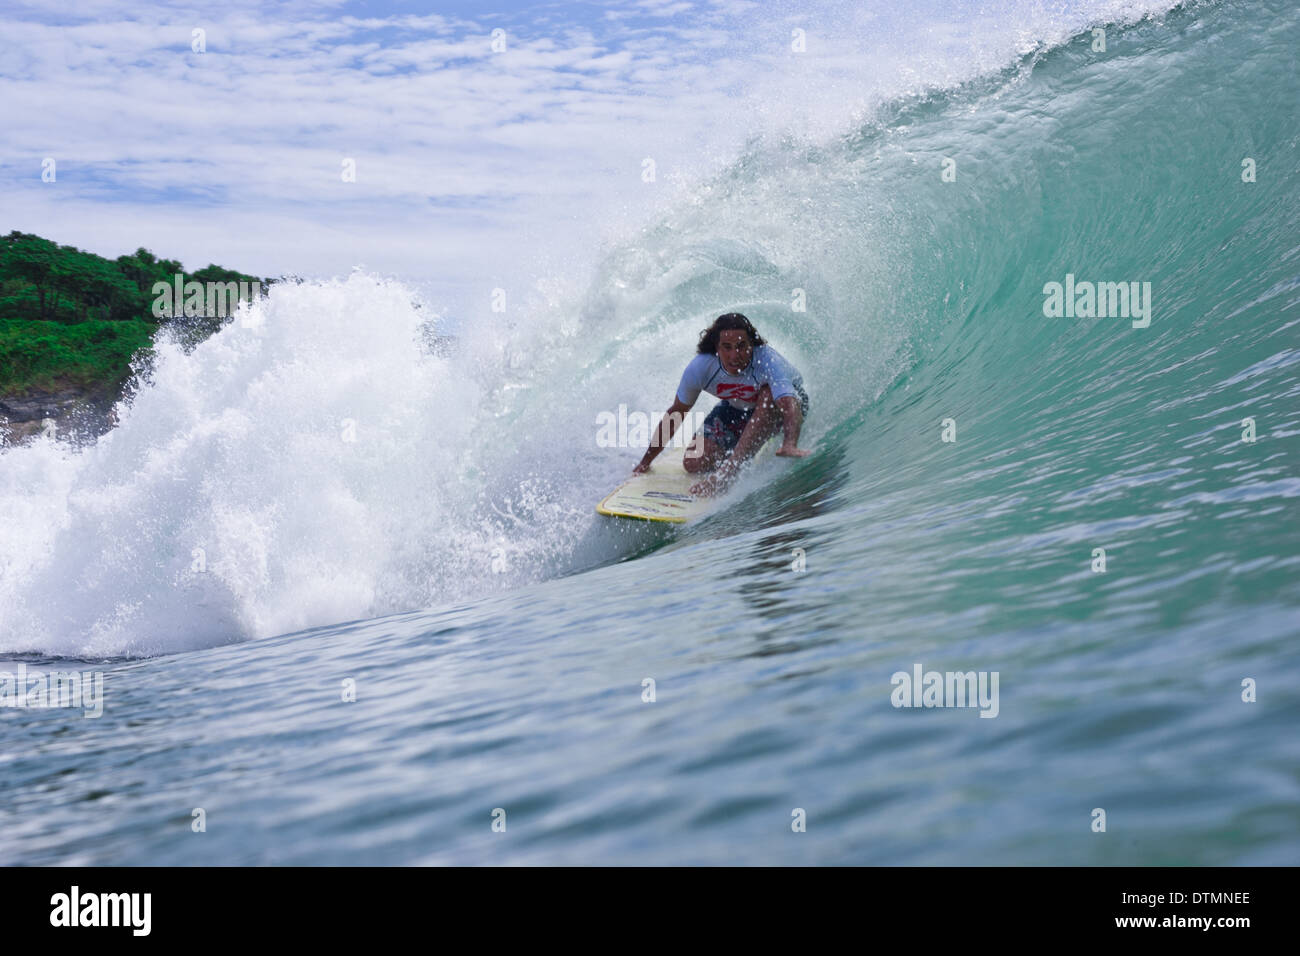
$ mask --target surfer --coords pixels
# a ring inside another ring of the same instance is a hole
[[[657,455],[667,446],[678,426],[703,390],[721,399],[708,416],[685,454],[683,465],[690,474],[713,472],[690,488],[692,495],[708,496],[725,489],[735,478],[742,464],[759,451],[778,429],[783,429],[783,442],[775,454],[786,457],[805,457],[811,452],[798,448],[798,437],[810,403],[799,372],[761,337],[744,314],[730,313],[719,316],[701,335],[696,355],[686,368],[674,398],[634,475],[646,472]]]

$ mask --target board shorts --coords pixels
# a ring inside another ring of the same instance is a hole
[[[752,413],[757,407],[745,409],[732,405],[725,399],[717,404],[705,419],[701,431],[706,438],[729,452],[736,446]],[[800,400],[802,414],[806,417],[809,407],[809,397],[801,385],[794,385],[795,390]]]

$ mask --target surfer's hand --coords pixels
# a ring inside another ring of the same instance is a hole
[[[782,445],[775,453],[777,456],[803,458],[812,454],[809,450],[803,449],[790,445]]]

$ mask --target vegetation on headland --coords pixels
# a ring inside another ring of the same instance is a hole
[[[149,350],[160,327],[175,323],[183,327],[187,344],[197,343],[231,320],[228,316],[202,316],[178,319],[158,318],[153,311],[155,283],[173,284],[179,274],[184,282],[270,282],[214,265],[188,273],[178,261],[159,258],[144,248],[112,260],[34,235],[14,231],[0,238],[0,397],[33,390],[52,391],[69,388],[91,390],[119,387],[130,375],[132,359]]]

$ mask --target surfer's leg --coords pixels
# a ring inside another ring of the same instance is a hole
[[[732,451],[728,464],[737,467],[758,452],[766,441],[781,428],[783,417],[781,411],[772,398],[769,386],[763,384],[756,399],[756,407],[750,415],[739,440]]]
[[[702,426],[685,453],[683,465],[687,472],[694,474],[713,470],[721,463],[738,440],[740,423],[745,414],[725,401],[718,403],[706,418]]]
[[[760,450],[767,439],[780,430],[784,418],[778,405],[772,400],[769,387],[765,384],[759,391],[755,407],[744,420],[744,426],[730,453],[712,475],[702,479],[691,486],[690,493],[696,495],[709,496],[724,490],[734,481],[742,464]]]
[[[726,455],[727,449],[701,432],[695,435],[683,458],[683,467],[689,473],[693,474],[713,470]]]

